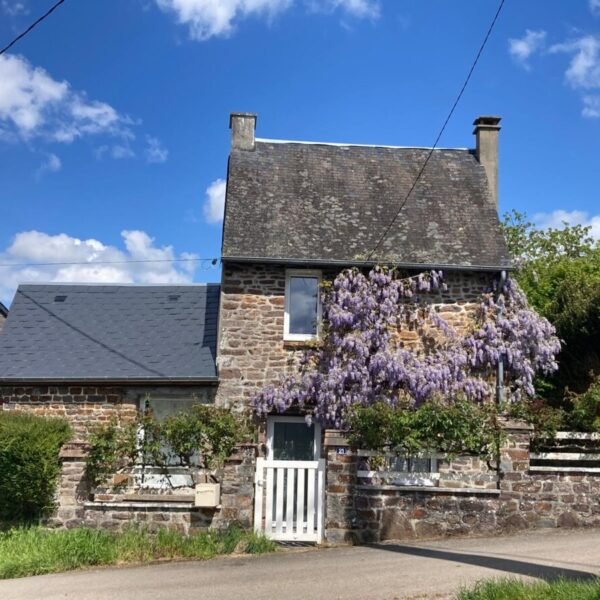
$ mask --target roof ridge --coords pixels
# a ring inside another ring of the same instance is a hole
[[[356,147],[375,148],[398,149],[409,149],[432,150],[431,146],[410,146],[396,145],[374,144],[349,143],[337,142],[312,141],[298,140],[290,140],[263,138],[256,137],[255,141],[261,143],[287,144],[318,145],[340,147]],[[433,150],[448,151],[446,150],[465,151],[471,151],[474,149],[461,147],[435,147]]]
[[[91,282],[72,282],[68,283],[64,282],[23,282],[19,284],[17,289],[25,287],[88,287],[92,288],[97,287],[111,287],[115,288],[119,287],[130,288],[172,288],[176,287],[183,288],[188,287],[190,288],[220,286],[219,282],[204,282],[182,283],[155,283],[151,284],[139,283],[113,283]]]

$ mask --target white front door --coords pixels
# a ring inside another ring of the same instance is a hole
[[[267,423],[267,458],[258,458],[257,463],[255,497],[255,530],[263,532],[267,537],[277,540],[311,541],[322,542],[324,500],[325,460],[320,459],[321,431],[319,424],[308,426],[302,417],[270,417]]]

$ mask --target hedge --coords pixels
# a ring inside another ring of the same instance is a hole
[[[71,436],[70,426],[63,419],[53,419],[24,414],[5,412],[0,412],[0,522],[32,522],[47,515],[54,509],[56,484],[60,473],[59,452],[61,447]]]

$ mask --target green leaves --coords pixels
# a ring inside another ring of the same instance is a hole
[[[29,415],[4,412],[0,412],[0,521],[31,521],[47,515],[53,509],[56,484],[60,473],[59,452],[61,447],[71,436],[70,426],[63,420],[45,418]]]
[[[552,379],[553,387],[547,391],[546,396],[561,399],[565,386],[582,393],[591,382],[590,371],[600,372],[600,262],[600,245],[589,236],[589,228],[578,225],[555,229],[539,230],[527,221],[524,214],[515,211],[505,216],[503,226],[508,245],[517,267],[514,275],[527,297],[530,304],[556,327],[558,337],[564,341],[558,374]]]
[[[229,410],[215,407],[211,405],[196,405],[190,409],[166,419],[162,425],[162,436],[165,443],[175,457],[179,458],[182,464],[190,467],[193,455],[198,453],[203,466],[208,469],[212,469],[220,465],[232,452],[236,444],[244,438],[245,429],[240,420],[233,415]]]
[[[476,404],[468,400],[461,398],[451,403],[445,403],[439,400],[429,400],[418,408],[394,407],[384,403],[378,403],[368,407],[362,406],[352,409],[348,418],[350,429],[350,441],[355,446],[373,450],[397,452],[402,455],[415,455],[420,453],[433,451],[447,454],[450,458],[460,454],[469,454],[488,459],[494,456],[502,434],[497,422],[495,404]]]
[[[235,445],[248,437],[250,433],[246,424],[228,410],[210,405],[195,405],[191,409],[177,413],[159,422],[150,410],[144,411],[134,423],[119,424],[115,419],[96,429],[90,438],[91,446],[86,465],[89,479],[95,486],[104,483],[111,475],[137,464],[143,464],[165,468],[174,464],[191,467],[196,464],[208,470],[218,468],[233,451]]]

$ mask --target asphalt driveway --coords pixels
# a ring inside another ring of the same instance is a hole
[[[287,552],[255,557],[232,557],[204,562],[173,563],[127,568],[108,568],[34,577],[24,579],[0,581],[0,599],[5,600],[172,600],[273,600],[339,599],[350,600],[384,600],[416,598],[451,598],[459,587],[487,577],[535,577],[550,580],[560,576],[587,580],[600,572],[600,530],[544,530],[511,537],[445,540],[432,542]]]

